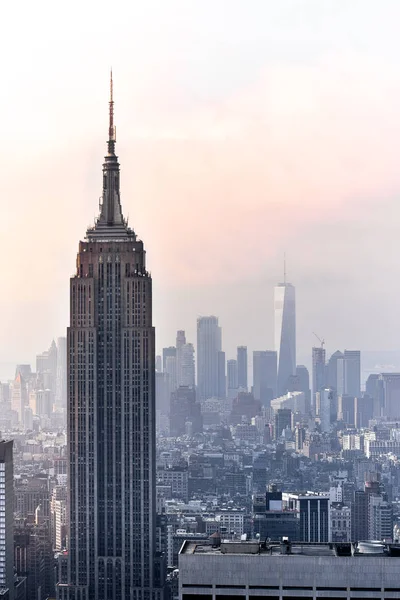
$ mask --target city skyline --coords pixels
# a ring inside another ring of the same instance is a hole
[[[33,6],[7,5],[0,47],[6,57],[0,106],[3,115],[1,243],[0,348],[0,600],[241,600],[371,596],[382,600],[400,593],[393,567],[400,556],[400,323],[397,313],[400,206],[400,176],[397,166],[400,88],[399,0],[269,0],[152,0],[135,3],[78,3],[73,0],[63,12],[48,0],[41,0]]]
[[[298,290],[299,361],[313,342],[312,330],[325,337],[328,347],[396,349],[400,332],[394,299],[398,294],[397,268],[400,177],[397,169],[399,114],[398,38],[393,28],[400,11],[398,2],[349,1],[338,6],[313,1],[268,3],[255,1],[251,12],[239,0],[229,4],[229,24],[226,28],[225,1],[212,8],[213,19],[209,19],[210,2],[184,4],[172,1],[118,10],[118,26],[109,31],[109,15],[102,4],[96,7],[96,32],[92,26],[92,11],[73,5],[63,24],[39,19],[40,9],[27,8],[29,28],[22,24],[21,43],[16,46],[8,31],[1,43],[5,53],[14,48],[2,74],[7,93],[0,100],[7,146],[0,150],[5,169],[1,175],[6,208],[0,227],[3,251],[0,255],[0,268],[7,291],[0,300],[0,338],[7,340],[7,347],[0,350],[0,363],[32,362],[36,350],[64,332],[68,321],[67,282],[74,264],[75,248],[71,242],[92,221],[100,191],[98,183],[103,99],[106,92],[105,75],[111,62],[118,77],[124,139],[120,146],[125,159],[122,175],[127,209],[140,235],[150,243],[148,262],[156,281],[155,324],[158,331],[157,348],[165,347],[177,329],[184,328],[191,339],[198,315],[217,314],[224,329],[226,355],[231,355],[238,342],[256,350],[272,346],[272,289],[279,275],[283,252],[287,252],[290,278]],[[11,262],[5,249],[12,246],[16,230],[20,241]],[[231,250],[239,238],[247,240],[239,257]],[[6,18],[17,20],[16,8],[7,5]],[[172,264],[177,278],[173,285],[166,275]],[[173,21],[174,6],[183,21],[184,28]],[[42,2],[47,19],[53,14],[51,4]],[[334,312],[341,327],[333,327],[329,316]],[[140,212],[129,200],[140,197]],[[379,312],[379,323],[371,323],[370,315]],[[102,33],[107,34],[110,43],[104,48]],[[36,240],[27,248],[34,230]],[[89,56],[83,44],[93,48]]]

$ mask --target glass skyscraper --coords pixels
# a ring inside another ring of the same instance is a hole
[[[285,282],[277,285],[274,289],[274,317],[275,339],[275,349],[277,353],[277,364],[278,368],[277,383],[277,395],[280,396],[285,394],[288,390],[290,377],[296,375],[296,320],[295,297],[295,289],[293,285]]]

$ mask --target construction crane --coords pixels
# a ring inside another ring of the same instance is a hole
[[[325,344],[325,340],[320,338],[314,331],[313,334],[316,338],[317,338],[321,345],[321,349],[323,349]]]

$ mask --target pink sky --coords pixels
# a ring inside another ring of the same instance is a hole
[[[287,253],[289,277],[297,287],[299,354],[305,360],[316,329],[327,339],[327,348],[398,348],[399,192],[400,69],[392,57],[399,50],[393,22],[400,8],[395,1],[381,3],[348,1],[346,9],[338,10],[336,3],[308,1],[255,2],[250,16],[245,1],[223,2],[184,3],[170,0],[164,3],[150,2],[136,9],[118,2],[108,49],[103,46],[109,22],[105,5],[94,12],[84,9],[78,24],[74,2],[64,21],[57,20],[45,1],[31,19],[47,14],[47,25],[23,27],[5,68],[5,93],[0,99],[2,114],[1,172],[0,269],[3,287],[0,302],[0,363],[24,362],[49,345],[51,338],[63,334],[67,325],[69,276],[73,273],[78,242],[97,211],[106,134],[108,66],[112,61],[114,71],[118,152],[121,161],[123,210],[139,235],[144,239],[155,286],[154,305],[159,347],[173,343],[176,328],[184,328],[195,343],[195,321],[199,314],[217,314],[223,327],[224,345],[229,358],[238,344],[247,344],[250,350],[272,346],[272,286],[281,277],[283,252]],[[10,50],[7,36],[0,45]]]

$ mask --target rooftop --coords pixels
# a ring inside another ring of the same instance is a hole
[[[201,554],[226,555],[224,554],[247,555],[252,554],[270,556],[276,555],[321,557],[325,556],[338,557],[362,557],[367,556],[392,557],[396,557],[400,558],[400,545],[396,544],[385,544],[381,542],[373,541],[365,541],[354,543],[320,543],[282,542],[276,541],[260,543],[258,540],[248,541],[238,541],[222,540],[220,545],[208,543],[198,543],[194,541],[186,541],[179,552],[186,555]]]

